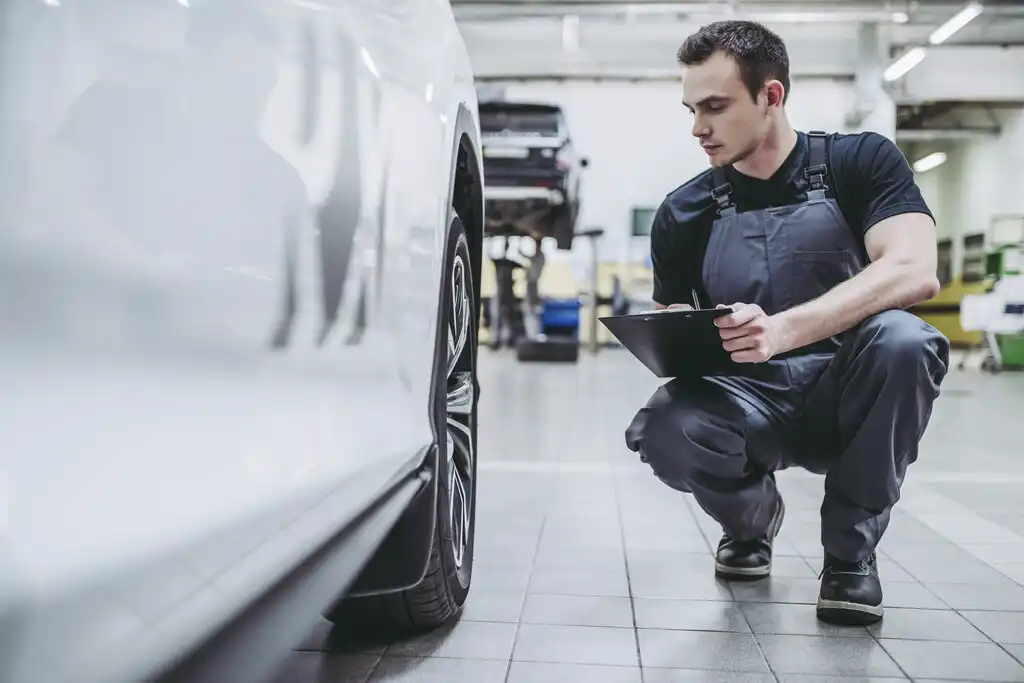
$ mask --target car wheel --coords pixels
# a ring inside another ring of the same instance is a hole
[[[444,326],[438,335],[433,402],[438,435],[436,470],[437,484],[436,519],[428,565],[423,579],[415,586],[402,592],[357,598],[342,602],[328,618],[337,624],[384,636],[423,632],[438,627],[459,614],[468,595],[472,573],[475,529],[477,442],[477,292],[473,277],[473,265],[464,228],[454,209],[446,249],[444,284],[440,304],[440,324]]]

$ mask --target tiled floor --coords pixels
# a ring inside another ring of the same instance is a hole
[[[412,641],[377,648],[329,642],[325,625],[295,657],[288,683],[360,683],[385,681],[455,683],[726,683],[931,680],[1024,681],[1024,431],[1024,375],[991,376],[951,370],[926,439],[879,551],[887,611],[883,623],[873,628],[825,628],[813,616],[821,557],[818,522],[822,479],[791,470],[779,476],[789,512],[777,545],[773,577],[760,583],[728,586],[713,579],[710,550],[721,532],[688,498],[665,487],[623,445],[622,429],[657,384],[624,352],[612,350],[573,366],[519,365],[506,355],[484,354],[477,542],[472,593],[462,620],[452,628]]]

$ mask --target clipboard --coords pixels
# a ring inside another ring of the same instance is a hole
[[[723,347],[719,329],[713,322],[716,318],[732,313],[731,307],[693,310],[664,309],[635,314],[601,317],[600,321],[627,349],[658,378],[690,377],[736,373],[737,365]]]

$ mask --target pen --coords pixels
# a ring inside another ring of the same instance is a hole
[[[695,290],[691,289],[691,292],[693,299],[695,310],[700,310],[700,305],[699,300],[697,294]]]

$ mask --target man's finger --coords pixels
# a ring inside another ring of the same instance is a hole
[[[715,319],[715,324],[722,328],[733,328],[745,325],[761,315],[761,308],[754,306],[744,306],[728,315]]]
[[[729,352],[734,352],[743,351],[749,349],[757,349],[759,345],[757,337],[747,336],[737,338],[723,341],[723,348]]]
[[[743,349],[731,353],[730,356],[733,361],[739,363],[760,363],[766,360],[765,354],[759,349]]]
[[[671,310],[693,310],[693,307],[691,305],[682,303],[676,303],[668,306],[667,308]]]

